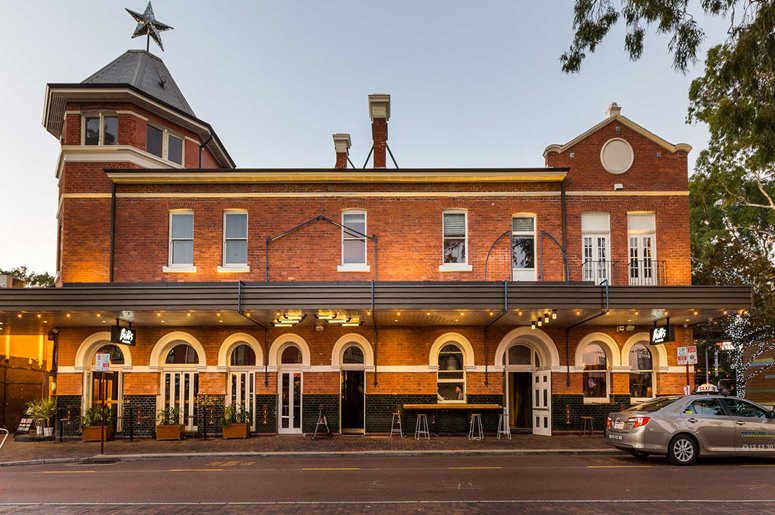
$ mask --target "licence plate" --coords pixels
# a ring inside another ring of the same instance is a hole
[[[617,440],[621,440],[623,439],[622,435],[617,434],[609,433],[608,438],[609,436],[609,439]]]
[[[625,423],[622,421],[618,421],[614,422],[614,429],[616,429],[620,430],[625,428]]]

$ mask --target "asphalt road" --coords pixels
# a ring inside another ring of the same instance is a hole
[[[387,512],[458,513],[467,512],[498,513],[526,512],[557,513],[581,512],[644,513],[775,513],[775,460],[707,460],[691,467],[676,467],[659,458],[640,460],[621,454],[607,456],[494,456],[318,458],[268,458],[224,461],[205,458],[105,463],[7,467],[0,469],[0,513],[86,513],[123,512],[192,513],[216,511],[231,513],[250,512],[327,512],[334,513]]]

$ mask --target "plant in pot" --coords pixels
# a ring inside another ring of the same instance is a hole
[[[156,436],[156,440],[180,440],[184,438],[185,434],[185,425],[181,424],[180,410],[179,406],[170,406],[159,411],[157,415]]]
[[[81,429],[82,433],[82,441],[87,442],[96,442],[101,441],[102,429],[103,411],[101,406],[92,406],[86,410],[82,419]],[[115,420],[112,407],[105,407],[104,414],[105,441],[112,440],[114,435]]]
[[[245,409],[243,405],[238,405],[232,404],[224,408],[224,415],[221,421],[223,428],[223,438],[227,439],[234,438],[240,438],[244,439],[248,437],[250,433],[250,421],[251,415],[249,411]]]
[[[51,420],[56,416],[56,400],[52,398],[50,399],[43,399],[27,402],[28,413],[32,416],[36,426],[36,435],[39,437],[43,436],[48,437],[53,436],[53,428],[50,424]]]

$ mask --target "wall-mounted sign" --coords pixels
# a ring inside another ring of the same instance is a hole
[[[109,371],[110,363],[110,354],[104,353],[98,353],[95,357],[95,366],[93,370],[97,372],[105,372]]]
[[[114,343],[126,345],[136,345],[136,331],[133,329],[117,326],[111,326],[111,342]]]
[[[694,365],[698,363],[697,354],[697,350],[696,346],[687,346],[685,347],[678,347],[677,350],[678,365]]]
[[[657,327],[653,327],[650,331],[650,343],[654,345],[666,343],[673,342],[675,341],[675,337],[674,326],[668,324],[668,325]]]

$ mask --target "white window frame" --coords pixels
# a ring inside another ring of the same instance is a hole
[[[337,267],[337,272],[370,272],[370,266],[368,263],[368,237],[347,237],[343,226],[341,230],[340,247],[340,263]],[[344,246],[345,240],[362,240],[364,245],[364,263],[344,263]],[[359,209],[348,209],[342,211],[341,220],[341,224],[345,227],[345,215],[362,214],[364,218],[364,234],[368,234],[368,216],[367,211]]]
[[[439,272],[472,272],[472,265],[469,264],[469,244],[468,221],[468,213],[466,209],[446,209],[442,211],[441,230],[441,260],[442,262],[438,268]],[[446,238],[444,229],[445,225],[444,221],[447,214],[464,214],[464,245],[465,261],[462,263],[444,263],[444,242]]]
[[[456,347],[460,353],[460,367],[459,372],[462,373],[462,378],[441,378],[439,374],[450,371],[437,366],[437,379],[436,384],[438,393],[438,388],[439,384],[446,384],[451,383],[453,384],[462,383],[463,387],[463,400],[438,398],[437,392],[437,402],[440,404],[458,404],[467,402],[466,359],[465,350],[461,344],[455,341],[447,341],[440,346],[435,357],[435,361],[437,365],[443,349],[450,345]],[[453,371],[458,373],[458,370]]]
[[[612,358],[605,343],[598,341],[591,341],[582,347],[580,356],[581,358],[582,390],[583,404],[605,404],[609,403],[611,393],[612,369]],[[584,373],[605,373],[606,390],[604,397],[588,397],[584,395],[585,386],[583,382]],[[585,350],[592,345],[598,346],[604,354],[606,359],[606,366],[605,370],[585,370],[585,364],[583,358]]]
[[[177,209],[169,211],[168,220],[168,264],[162,268],[164,273],[196,273],[196,267],[193,263],[187,264],[172,264],[172,257],[173,241],[172,234],[172,224],[173,216],[178,215],[191,215],[192,219],[192,262],[193,260],[193,245],[195,233],[194,226],[194,212],[190,209]]]
[[[631,396],[630,403],[635,404],[653,399],[657,397],[657,379],[655,367],[655,350],[652,350],[647,343],[639,342],[633,345],[628,352],[629,367],[628,378],[628,389],[629,387],[629,374],[642,374],[648,372],[651,376],[651,384],[652,392],[651,396],[639,397]],[[651,359],[651,369],[640,370],[637,366],[637,361],[634,368],[630,355],[635,348],[640,345],[644,347],[650,353]]]
[[[150,122],[147,122],[147,126],[152,127],[158,130],[162,131],[162,156],[157,156],[151,153],[147,149],[147,133],[146,136],[146,150],[149,154],[160,158],[182,167],[185,167],[185,162],[186,138],[176,132],[172,131],[165,127],[160,126]],[[181,163],[177,163],[169,158],[169,137],[172,136],[181,140]]]
[[[118,119],[119,117],[117,113],[109,112],[101,112],[97,113],[83,113],[81,116],[81,145],[86,147],[86,118],[99,118],[99,133],[97,145],[87,145],[90,146],[113,146],[118,145]],[[104,140],[105,121],[104,120],[106,116],[116,118],[117,120],[116,133],[116,143],[109,145],[105,145]]]
[[[627,225],[628,229],[627,234],[628,249],[627,260],[627,276],[628,284],[643,285],[659,285],[659,271],[657,245],[656,213],[652,212],[627,212]],[[642,277],[645,271],[645,260],[647,259],[643,254],[643,239],[646,237],[651,238],[651,243],[649,261],[651,261],[650,268],[651,274],[651,278],[647,280]],[[631,263],[633,247],[632,242],[634,238],[637,243],[637,253],[638,273],[642,276],[636,279],[631,277]],[[653,227],[646,229],[635,227],[631,223],[639,217],[645,218],[645,216],[650,216],[653,220]]]
[[[603,272],[604,278],[600,278],[600,270],[599,266],[590,266],[589,270],[586,268],[582,268],[582,280],[587,280],[587,272],[590,271],[596,284],[600,284],[606,278],[611,285],[613,270],[613,261],[611,257],[611,242],[610,219],[610,213],[604,212],[586,212],[581,215],[581,259],[583,267],[587,258],[585,254],[586,247],[585,242],[585,238],[592,238],[592,243],[591,248],[593,253],[598,252],[599,248],[597,244],[597,239],[601,237],[605,239],[605,250],[606,257],[604,266],[606,267]],[[600,228],[584,229],[584,215],[606,215],[607,219],[607,231]],[[592,263],[599,263],[600,259],[593,259],[597,256],[593,256]]]
[[[245,273],[250,272],[250,267],[248,262],[242,263],[226,263],[226,254],[227,240],[239,241],[244,239],[247,248],[249,240],[249,215],[247,210],[241,209],[228,209],[224,211],[223,218],[222,245],[222,264],[217,268],[218,272],[225,273]],[[246,232],[244,238],[227,238],[227,215],[244,214],[246,218]]]
[[[537,258],[536,254],[537,250],[537,215],[533,213],[516,213],[511,216],[512,223],[511,242],[516,237],[532,236],[533,240],[533,258],[534,268],[513,268],[513,248],[509,248],[509,256],[512,278],[515,281],[537,281]],[[513,222],[515,218],[532,218],[533,222],[533,230],[529,232],[527,231],[513,231]]]

